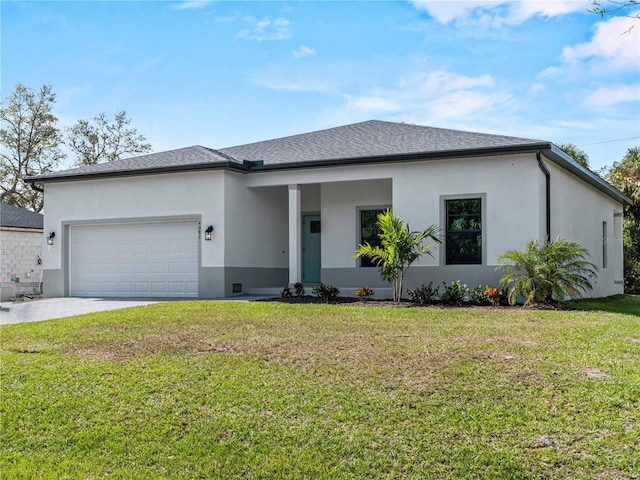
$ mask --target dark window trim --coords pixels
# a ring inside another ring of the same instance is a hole
[[[357,211],[356,216],[357,220],[356,235],[356,247],[363,243],[362,232],[362,212],[373,211],[384,211],[388,209],[392,209],[390,205],[376,205],[372,206],[363,206],[357,207]],[[376,265],[370,263],[366,257],[360,257],[357,261],[357,268],[367,268],[376,267]]]
[[[439,264],[442,266],[464,266],[487,265],[487,193],[466,193],[464,194],[449,194],[440,196],[440,220],[442,240],[443,242],[439,248]],[[473,199],[480,199],[481,211],[481,263],[457,263],[451,264],[447,262],[447,201],[456,200],[470,200]]]

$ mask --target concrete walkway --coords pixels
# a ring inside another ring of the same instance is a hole
[[[89,313],[113,310],[147,305],[165,301],[183,301],[175,299],[136,299],[88,298],[66,297],[62,298],[52,298],[14,303],[8,302],[0,304],[0,325],[22,323],[62,318]],[[274,297],[266,295],[243,295],[226,299],[228,301],[252,301],[261,300]]]
[[[137,299],[114,299],[92,298],[53,298],[13,303],[9,302],[0,304],[0,325],[22,323],[61,318],[89,313],[133,307],[157,303],[157,300]]]

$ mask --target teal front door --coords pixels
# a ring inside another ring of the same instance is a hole
[[[302,269],[303,283],[320,283],[321,279],[321,228],[320,215],[303,215],[303,231],[302,246],[303,250],[302,255]]]

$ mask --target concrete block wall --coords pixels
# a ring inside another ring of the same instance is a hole
[[[17,294],[31,293],[40,288],[39,284],[41,279],[42,265],[38,264],[38,258],[42,257],[43,234],[41,230],[10,228],[3,227],[0,231],[0,301],[5,302]],[[16,275],[20,282],[11,281],[11,275]]]

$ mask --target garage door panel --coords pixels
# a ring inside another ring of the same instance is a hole
[[[180,274],[184,273],[184,263],[172,261],[168,263],[168,273],[171,274]]]
[[[118,269],[120,274],[133,274],[135,270],[133,264],[129,263],[122,263],[118,264]]]
[[[135,271],[136,275],[147,274],[149,274],[150,270],[150,265],[145,263],[137,263],[135,266]]]
[[[184,283],[180,282],[168,282],[168,291],[172,294],[184,294],[185,292],[185,287]]]
[[[151,265],[151,273],[156,274],[165,274],[167,270],[166,265],[165,263],[156,262],[154,261]]]
[[[186,273],[194,274],[197,275],[198,273],[198,263],[196,262],[189,262],[185,264],[186,270],[185,268]]]
[[[184,245],[180,243],[177,243],[173,242],[175,243],[170,243],[168,246],[168,254],[171,255],[184,255],[185,252]]]
[[[162,256],[167,255],[168,251],[168,247],[167,245],[163,243],[164,244],[153,244],[151,247],[152,251],[152,255],[160,255]]]
[[[198,297],[199,248],[198,227],[197,222],[150,222],[146,223],[91,225],[72,226],[70,230],[70,294],[76,296],[165,296]]]

